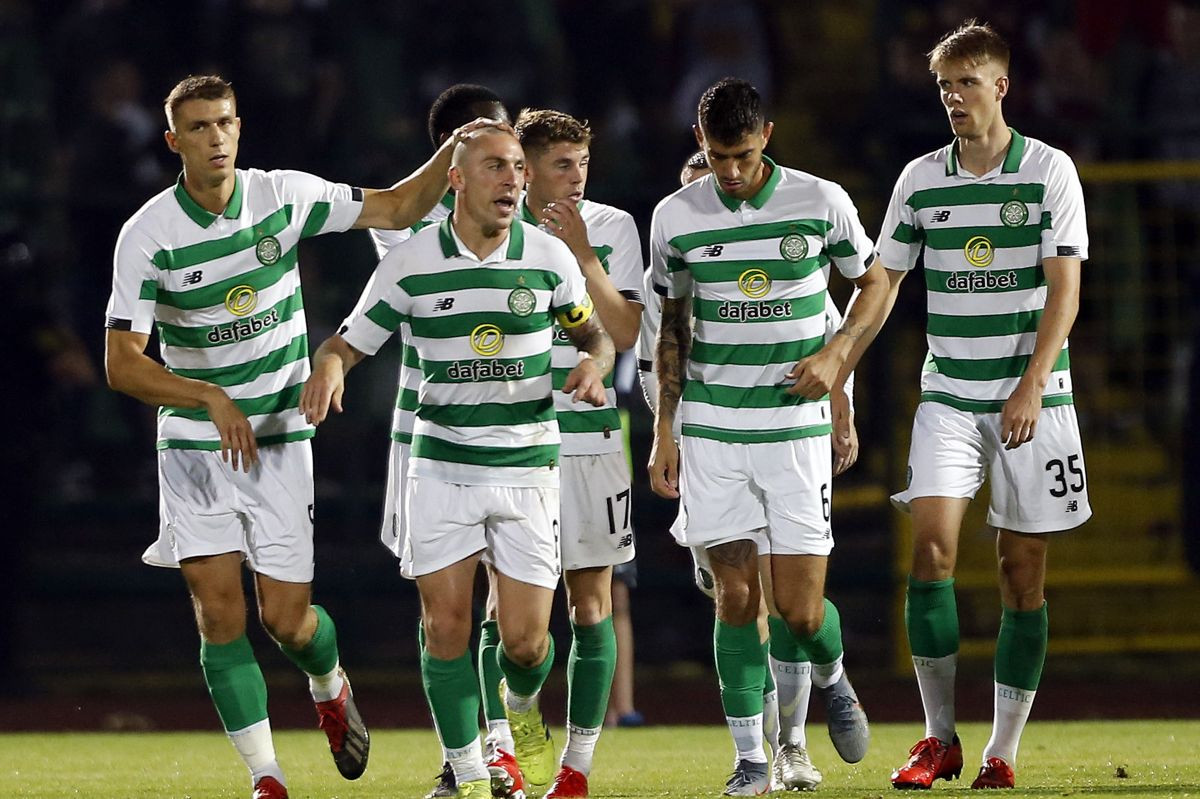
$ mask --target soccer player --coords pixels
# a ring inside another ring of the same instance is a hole
[[[245,634],[246,607],[240,578],[243,560],[254,573],[260,620],[283,652],[309,676],[310,688],[338,770],[350,780],[363,774],[370,742],[339,661],[335,627],[325,609],[310,604],[313,557],[312,427],[296,412],[302,383],[309,373],[305,320],[296,257],[301,238],[357,227],[404,227],[418,220],[443,194],[453,141],[411,177],[387,191],[361,190],[298,172],[234,169],[241,129],[233,89],[218,76],[191,76],[176,85],[165,100],[167,146],[181,157],[183,171],[177,184],[149,200],[122,228],[115,250],[113,290],[107,306],[106,365],[110,386],[159,408],[160,535],[142,557],[147,564],[180,568],[192,597],[201,639],[201,663],[208,688],[231,741],[251,771],[254,799],[287,797],[284,776],[276,760],[267,712],[265,682]],[[145,354],[151,328],[157,326],[164,366]]]
[[[923,249],[928,303],[928,347],[908,462],[908,487],[892,501],[912,515],[914,545],[904,618],[926,719],[925,736],[890,778],[896,788],[929,788],[934,780],[957,778],[963,766],[962,746],[955,732],[954,693],[959,631],[953,579],[961,523],[968,504],[987,476],[992,481],[988,523],[995,527],[1002,614],[994,665],[994,723],[973,788],[1012,788],[1018,743],[1040,680],[1047,643],[1047,614],[1043,591],[1048,533],[1078,527],[1091,516],[1069,366],[1067,337],[1078,310],[1081,267],[1088,245],[1082,189],[1074,166],[1068,155],[1006,126],[1001,105],[1009,89],[1009,47],[991,26],[970,21],[943,37],[928,56],[955,140],[907,165],[896,182],[877,247],[893,288],[889,303]]]
[[[415,350],[409,345],[407,326],[400,327],[401,351],[396,402],[392,420],[381,540],[397,558],[402,556],[404,545],[403,491],[410,453],[414,416],[421,376]],[[495,611],[494,572],[488,566],[489,589],[479,648],[479,673],[481,686],[490,685],[493,691],[483,690],[483,708],[488,734],[485,753],[491,770],[502,781],[509,778],[516,764],[511,754],[514,748],[510,727],[496,688],[501,677],[495,655],[499,640]],[[437,149],[460,127],[479,117],[508,122],[510,117],[499,96],[489,88],[475,84],[456,84],[443,91],[431,106],[426,123],[431,142]],[[421,220],[409,228],[400,230],[371,229],[369,233],[381,261],[393,247],[405,241],[423,227],[443,221],[453,211],[455,194],[448,190],[438,204]],[[427,799],[456,796],[457,787],[449,761],[444,759],[443,766]],[[372,274],[350,318],[363,312],[377,278]]]
[[[634,536],[630,522],[630,474],[611,373],[605,383],[607,402],[599,409],[572,403],[566,394],[555,392],[555,404],[562,437],[561,462],[562,564],[573,641],[567,669],[568,698],[566,742],[548,799],[586,797],[594,750],[603,726],[617,658],[612,608],[613,567],[634,559]],[[521,206],[521,218],[565,242],[576,259],[597,312],[618,351],[630,348],[636,339],[642,308],[640,291],[643,269],[640,241],[634,221],[628,213],[584,198],[589,170],[591,131],[587,124],[559,111],[524,109],[513,125],[526,155],[527,191]],[[577,359],[566,329],[556,330],[551,364],[556,388],[560,388]],[[551,770],[517,752],[519,761],[531,783]]]
[[[813,790],[819,785],[823,777],[808,755],[805,729],[811,688],[811,665],[796,645],[794,637],[781,618],[768,607],[770,591],[769,553],[760,553],[759,562],[761,589],[760,605],[756,621],[760,641],[769,653],[763,658],[768,665],[763,686],[763,731],[772,755],[772,789]],[[661,296],[665,291],[654,286],[651,270],[645,273],[644,295],[647,299],[637,343],[639,374],[648,406],[657,411],[658,388],[653,369],[653,353],[661,315]],[[858,446],[851,404],[853,377],[851,373],[847,378],[844,393],[849,411],[849,435],[833,437],[834,475],[841,474],[857,460]],[[706,549],[702,546],[689,547],[694,560],[694,574],[697,587],[710,598],[715,598],[713,576]],[[685,163],[679,174],[682,186],[711,173],[704,152],[698,150]],[[826,340],[830,340],[842,324],[842,315],[830,296],[826,294]],[[677,533],[681,521],[672,528]],[[676,418],[675,435],[679,432]]]
[[[826,562],[833,543],[830,526],[831,428],[836,420],[839,435],[846,434],[847,416],[832,420],[827,394],[843,383],[877,328],[888,286],[848,196],[838,185],[777,165],[762,154],[774,127],[764,117],[758,92],[746,81],[727,78],[708,88],[700,98],[696,138],[714,172],[660,201],[651,224],[651,264],[655,283],[666,288],[656,362],[660,398],[650,465],[651,487],[664,498],[682,497],[682,544],[707,548],[715,581],[717,613],[714,638],[723,705],[738,754],[725,794],[753,796],[770,788],[770,778],[763,749],[762,702],[765,664],[755,619],[760,605],[759,552],[769,552],[773,603],[812,667],[811,680],[825,701],[832,740],[843,759],[855,763],[865,756],[869,735],[866,718],[843,668],[840,623],[835,606],[823,597]],[[830,261],[862,290],[841,328],[828,344],[824,343],[826,279],[822,267]],[[681,411],[681,446],[674,443],[673,424],[677,409]]]
[[[313,423],[321,423],[330,408],[340,411],[345,373],[366,355],[376,352],[399,325],[406,324],[422,370],[409,470],[404,489],[405,538],[401,573],[416,580],[422,603],[422,675],[438,734],[455,774],[459,798],[491,796],[492,786],[478,733],[479,692],[469,650],[473,578],[484,554],[497,570],[498,622],[502,641],[497,657],[504,676],[503,701],[519,746],[525,727],[543,732],[537,695],[553,661],[553,641],[547,630],[553,594],[559,575],[559,434],[552,396],[551,353],[555,319],[577,346],[576,364],[561,389],[577,400],[600,406],[606,401],[603,379],[613,366],[613,344],[595,315],[578,266],[566,245],[518,219],[525,156],[514,134],[486,129],[456,149],[449,179],[457,197],[451,218],[419,232],[383,259],[367,309],[317,349],[313,372],[301,399],[301,408]],[[518,772],[508,790],[520,790]]]

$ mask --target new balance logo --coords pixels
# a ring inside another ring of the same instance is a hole
[[[714,245],[710,245],[704,248],[701,254],[702,257],[715,257],[720,256],[723,251],[723,245],[716,244]]]
[[[932,222],[941,223],[948,221],[951,215],[951,210],[939,210],[932,215]]]
[[[445,297],[437,300],[434,304],[434,311],[442,311],[449,310],[454,305],[455,299],[454,297]]]
[[[185,286],[193,285],[201,282],[203,275],[202,270],[197,270],[185,274],[182,281]]]
[[[1078,512],[1079,507],[1077,500],[1069,500],[1067,504],[1067,512],[1071,513]]]

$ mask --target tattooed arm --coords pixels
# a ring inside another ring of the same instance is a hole
[[[662,317],[657,345],[655,367],[659,388],[659,401],[655,417],[654,440],[649,467],[652,489],[662,497],[678,498],[678,469],[679,453],[673,434],[674,421],[682,393],[683,383],[691,345],[690,312],[690,299],[668,299],[663,300]]]
[[[820,351],[798,362],[788,376],[797,382],[787,389],[789,394],[800,394],[809,399],[819,399],[836,386],[842,386],[846,378],[854,369],[866,348],[874,338],[882,325],[891,291],[891,285],[886,271],[876,257],[866,272],[852,281],[860,290],[854,304],[848,309],[842,326]]]
[[[615,356],[614,346],[611,338],[604,328],[598,314],[594,314],[585,322],[579,326],[563,328],[579,352],[579,362],[568,375],[562,391],[572,395],[572,402],[584,401],[598,407],[603,406],[607,400],[604,379],[613,368]]]

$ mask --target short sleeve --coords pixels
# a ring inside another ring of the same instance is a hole
[[[105,328],[149,334],[153,328],[159,276],[159,271],[153,262],[154,255],[159,249],[149,235],[128,223],[120,232],[114,253],[113,280],[111,293],[106,310]]]
[[[548,243],[553,253],[554,269],[561,279],[553,291],[551,299],[551,310],[560,326],[566,329],[580,326],[590,319],[594,311],[592,301],[587,292],[584,278],[572,253],[561,241],[554,239]]]
[[[1088,236],[1083,192],[1075,165],[1065,153],[1054,151],[1045,186],[1040,252],[1041,258],[1068,257],[1086,260],[1088,256]]]
[[[692,279],[690,270],[680,251],[669,242],[663,215],[664,207],[661,203],[656,209],[652,218],[650,241],[650,269],[654,283],[665,289],[664,297],[675,299],[690,297],[692,292]]]
[[[910,195],[909,179],[912,169],[911,163],[897,180],[886,212],[881,232],[876,244],[876,249],[883,265],[889,269],[897,271],[909,271],[914,268],[924,241],[924,231],[920,227],[914,209],[907,202]]]
[[[399,282],[399,276],[403,273],[405,248],[399,248],[389,253],[377,266],[352,312],[342,323],[339,332],[352,347],[369,355],[374,355],[402,323],[407,321],[412,305],[411,297]]]
[[[855,279],[862,276],[870,265],[874,256],[874,248],[861,223],[858,212],[849,195],[840,187],[833,185],[830,189],[829,203],[831,227],[826,235],[826,251],[839,272],[849,279]]]
[[[613,242],[613,251],[608,258],[610,279],[613,285],[623,296],[635,302],[645,303],[642,293],[642,280],[644,272],[641,244],[636,225],[632,217],[627,214],[620,214],[615,238]]]
[[[299,219],[301,226],[301,239],[333,232],[341,232],[351,228],[361,213],[363,202],[363,191],[345,184],[333,183],[311,174],[297,171],[282,170],[269,173],[283,201],[292,206],[293,224]]]
[[[662,295],[665,291],[654,283],[652,271],[647,269],[643,276],[642,294],[644,307],[641,316],[636,352],[640,371],[652,371],[657,337],[661,319]]]

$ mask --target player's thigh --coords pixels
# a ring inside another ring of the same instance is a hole
[[[554,591],[561,573],[559,504],[561,495],[557,488],[543,487],[488,487],[489,495],[487,526],[488,554],[498,576]],[[500,613],[503,614],[503,594],[500,594]]]
[[[1081,440],[1074,405],[1064,405],[1042,409],[1035,437],[1029,442],[1011,450],[1005,450],[999,439],[1000,414],[992,414],[987,422],[992,497],[987,522],[994,527],[1021,533],[1042,533],[1068,530],[1083,524],[1091,515]]]
[[[398,557],[403,553],[404,541],[404,498],[403,493],[406,480],[411,446],[404,443],[392,440],[389,449],[384,504],[380,534],[380,541]]]
[[[561,498],[561,552],[563,569],[568,571],[592,567],[611,566],[631,560],[635,554],[631,507],[631,485],[628,463],[623,451],[596,455],[566,455],[560,460]]]
[[[235,479],[247,519],[248,565],[255,572],[284,582],[306,584],[312,582],[314,567],[313,530],[314,510],[313,465],[311,443],[307,440],[259,448],[259,463],[249,474],[237,473]]]
[[[766,526],[766,515],[762,497],[754,489],[750,464],[752,453],[748,444],[736,444],[689,436],[682,439],[680,482],[682,531],[675,536],[683,545],[712,547],[725,542],[754,537]]]
[[[407,521],[401,560],[401,573],[412,580],[436,572],[484,551],[487,546],[486,522],[494,488],[447,483],[437,479],[409,476],[406,481],[404,493],[404,516]]]
[[[246,607],[242,581],[242,552],[230,552],[222,554],[186,559],[179,564],[191,596],[198,628],[204,639],[217,644],[227,643],[241,636],[245,630]]]
[[[554,592],[554,588],[534,584],[509,576],[502,571],[497,572],[498,624],[506,655],[518,663],[530,667],[541,661],[546,643]]]
[[[832,477],[830,436],[822,435],[790,441],[753,445],[757,451],[753,464],[754,486],[764,499],[770,542],[770,549],[761,554],[827,556],[834,546],[831,525],[832,500]]]
[[[973,498],[985,479],[987,464],[985,435],[980,429],[978,420],[982,415],[959,410],[937,402],[921,402],[914,418],[908,461],[906,489],[890,498],[898,509],[909,512],[912,499],[923,497]]]
[[[480,556],[475,553],[442,568],[415,578],[422,605],[422,621],[427,649],[432,656],[441,659],[455,659],[466,653],[473,627],[472,594]]]

